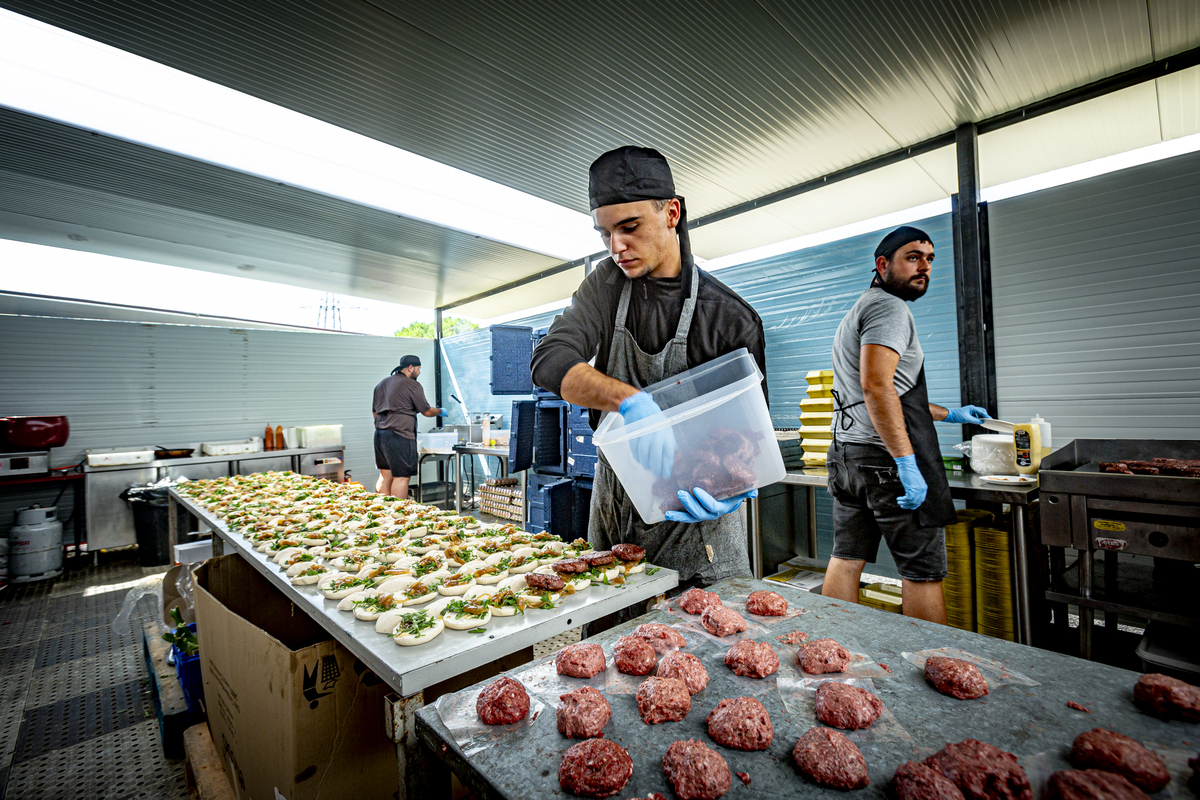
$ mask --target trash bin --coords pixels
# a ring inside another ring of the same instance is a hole
[[[171,564],[171,556],[169,544],[168,491],[167,487],[144,486],[146,487],[132,487],[122,492],[121,497],[132,506],[139,561],[142,566],[157,566]]]

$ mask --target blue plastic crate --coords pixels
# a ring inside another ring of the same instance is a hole
[[[543,487],[540,491],[543,498],[545,524],[545,530],[552,534],[561,538],[565,541],[570,541],[576,538],[573,523],[573,481],[568,479],[562,479]]]
[[[596,465],[599,457],[593,456],[577,455],[579,456],[568,456],[567,471],[567,475],[572,478],[585,478],[590,479],[594,477]]]
[[[593,483],[589,480],[575,480],[573,484],[573,503],[572,514],[574,533],[575,538],[587,538]]]
[[[535,448],[534,455],[535,468],[540,472],[564,475],[566,466],[566,403],[559,401],[540,401],[537,405],[534,444]]]
[[[571,431],[568,440],[568,455],[576,457],[597,457],[597,450],[593,442],[593,438],[590,432],[586,433]]]
[[[574,405],[568,405],[568,429],[573,433],[585,433],[591,436],[592,430],[589,421],[589,409]]]
[[[532,329],[528,327],[495,325],[490,327],[491,343],[491,395],[529,395],[533,389],[530,365],[533,349]]]
[[[187,704],[188,713],[194,713],[200,711],[204,693],[199,653],[188,656],[172,644],[173,661],[177,675],[180,681]],[[196,629],[196,623],[190,623],[187,628],[194,633]]]

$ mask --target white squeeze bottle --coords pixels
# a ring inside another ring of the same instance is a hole
[[[1041,443],[1042,448],[1052,449],[1051,436],[1051,424],[1039,415],[1035,415],[1030,422],[1040,427]]]

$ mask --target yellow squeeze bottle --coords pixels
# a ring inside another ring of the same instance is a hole
[[[1041,456],[1041,426],[1033,422],[1016,424],[1013,431],[1015,450],[1015,466],[1018,473],[1023,474],[1036,474],[1040,468]]]

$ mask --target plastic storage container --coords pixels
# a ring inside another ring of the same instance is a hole
[[[342,445],[342,424],[332,425],[306,426],[297,428],[300,448],[306,448],[319,447],[335,445]]]
[[[449,453],[453,451],[453,447],[459,443],[459,433],[455,431],[446,431],[442,432],[435,432],[417,433],[418,452],[433,453]]]
[[[263,443],[253,440],[237,440],[201,443],[201,451],[204,456],[219,456],[236,455],[263,451]]]
[[[87,462],[89,466],[118,466],[150,462],[154,460],[155,447],[143,447],[123,450],[109,450],[87,451]]]
[[[691,491],[699,485],[719,500],[780,481],[786,473],[767,404],[761,389],[762,374],[745,347],[645,388],[663,411],[627,426],[619,413],[607,414],[592,441],[605,455],[643,520],[650,524],[664,519],[666,510],[681,509],[676,492],[681,489]],[[677,444],[673,472],[665,478],[654,475],[634,459],[630,442],[667,427],[671,428]]]
[[[981,475],[1016,475],[1016,448],[1011,434],[980,434],[971,438],[970,465],[972,471]]]

